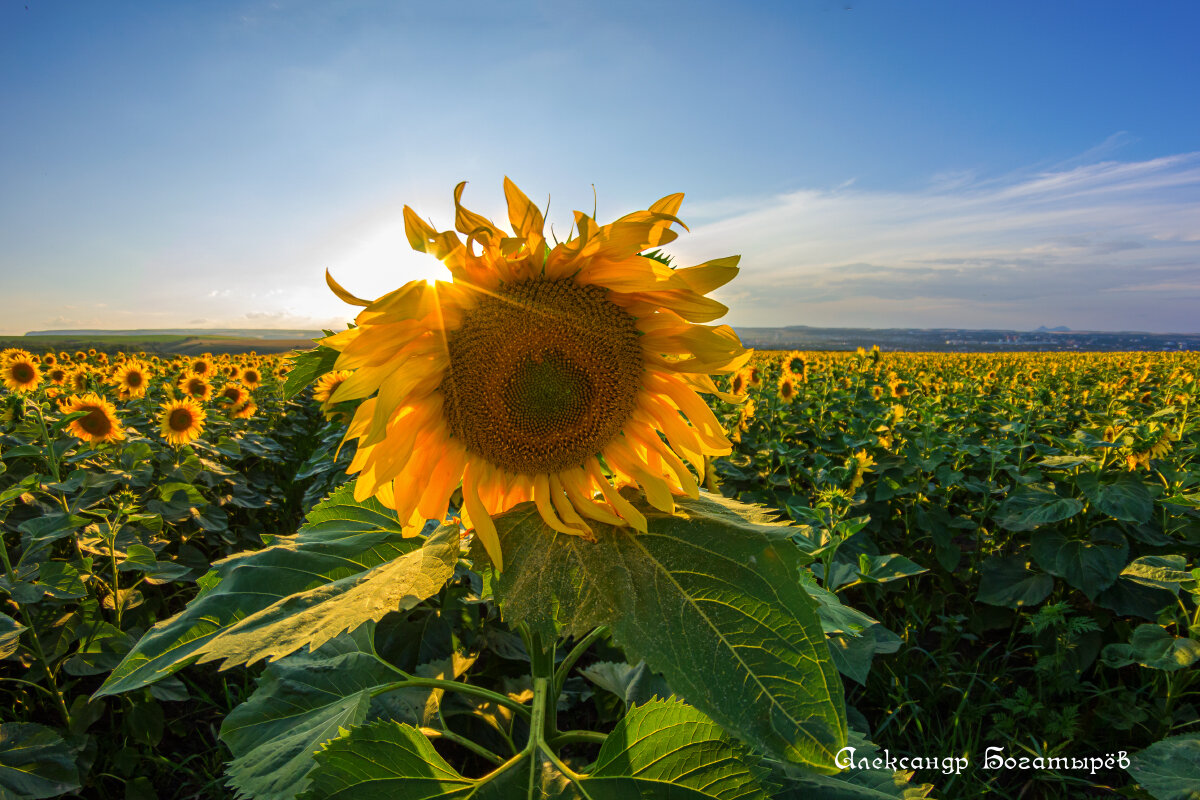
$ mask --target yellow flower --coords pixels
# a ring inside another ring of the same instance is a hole
[[[105,442],[123,439],[125,435],[118,420],[114,406],[106,399],[95,393],[88,393],[83,395],[73,395],[59,405],[60,411],[65,414],[80,412],[86,412],[85,416],[72,420],[68,426],[70,433],[85,442]]]
[[[696,325],[719,318],[728,309],[705,295],[736,276],[738,256],[677,270],[639,253],[671,241],[682,194],[671,195],[605,226],[576,211],[577,236],[550,249],[543,236],[543,215],[510,180],[504,182],[513,234],[461,206],[462,183],[455,189],[455,225],[466,243],[453,231],[438,232],[405,207],[406,232],[413,247],[445,262],[453,282],[414,281],[374,301],[359,300],[328,278],[331,287],[344,301],[364,307],[353,328],[322,340],[340,353],[334,368],[354,371],[331,395],[329,403],[363,399],[345,435],[359,443],[349,471],[357,474],[356,499],[376,496],[407,525],[446,515],[449,498],[461,481],[464,524],[473,529],[498,568],[503,564],[492,516],[532,499],[545,523],[558,532],[591,537],[590,520],[646,530],[646,518],[617,491],[621,486],[640,486],[653,506],[673,513],[673,492],[697,496],[697,482],[684,460],[703,476],[705,455],[727,455],[732,449],[718,421],[696,392],[720,393],[709,374],[735,371],[751,357],[730,327]]]
[[[798,391],[796,385],[797,378],[793,375],[789,374],[784,376],[780,381],[778,385],[778,396],[784,403],[789,404],[797,397]]]
[[[254,367],[248,367],[240,371],[240,380],[248,389],[253,390],[260,386],[262,379],[260,371]]]
[[[150,371],[146,364],[139,361],[129,361],[114,370],[113,381],[123,397],[144,397],[150,380]]]
[[[191,374],[207,378],[212,376],[215,372],[215,368],[212,360],[207,355],[190,359],[186,367]]]
[[[206,417],[206,413],[202,407],[190,397],[185,397],[179,400],[169,401],[161,405],[160,426],[161,434],[168,443],[174,445],[185,445],[199,437],[203,431]]]
[[[235,408],[250,399],[250,395],[248,391],[240,385],[231,383],[224,386],[218,395],[217,399],[221,402],[229,404],[230,408]]]
[[[248,398],[233,408],[231,412],[231,417],[239,419],[247,419],[253,416],[257,411],[257,406],[252,398]]]
[[[39,367],[28,354],[17,353],[12,355],[3,363],[2,372],[4,385],[12,392],[25,393],[33,391],[40,383],[42,378]]]
[[[212,387],[208,380],[202,376],[195,374],[184,375],[184,377],[179,383],[179,387],[182,393],[197,400],[206,401],[210,399],[212,395]]]
[[[354,373],[348,370],[337,370],[325,374],[314,384],[313,395],[315,400],[323,405],[327,405],[333,392],[349,377]]]

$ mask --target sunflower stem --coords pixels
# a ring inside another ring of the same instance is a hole
[[[45,440],[46,446],[46,458],[49,464],[51,471],[56,483],[61,483],[61,478],[57,456],[54,451],[54,445],[40,405],[31,401],[27,401],[36,412],[42,434]]]

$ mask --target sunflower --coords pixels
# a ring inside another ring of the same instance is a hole
[[[709,374],[738,370],[750,357],[731,327],[699,325],[724,315],[726,307],[705,296],[737,275],[737,255],[678,270],[639,254],[673,240],[681,193],[602,227],[580,211],[575,214],[578,236],[550,249],[543,236],[543,215],[509,179],[504,182],[513,235],[460,205],[463,183],[454,192],[456,230],[468,237],[465,245],[454,231],[437,232],[405,206],[406,233],[412,246],[445,262],[453,282],[414,281],[374,301],[358,299],[327,278],[332,290],[346,302],[364,307],[353,328],[321,340],[340,353],[334,368],[354,371],[331,395],[330,403],[362,399],[345,437],[359,441],[349,472],[357,472],[356,499],[376,496],[407,525],[445,517],[450,496],[461,483],[463,524],[473,530],[499,569],[503,564],[492,516],[531,499],[548,527],[563,533],[592,537],[589,520],[646,530],[645,518],[617,489],[639,485],[653,506],[673,513],[673,492],[697,496],[698,486],[685,461],[703,476],[705,455],[728,455],[732,449],[717,419],[696,392],[720,394]]]
[[[746,394],[749,388],[749,378],[748,371],[743,369],[736,372],[732,375],[730,381],[731,393],[735,396],[741,397]]]
[[[161,407],[160,428],[163,437],[170,445],[185,445],[199,437],[204,428],[206,413],[202,407],[189,396],[182,399],[163,403]]]
[[[231,415],[233,418],[242,419],[247,419],[253,416],[259,410],[252,397],[247,397],[243,402],[232,408]]]
[[[248,391],[240,385],[231,383],[223,387],[217,396],[218,401],[229,404],[231,407],[235,407],[245,402],[250,396]]]
[[[85,416],[72,420],[68,427],[71,434],[86,442],[104,442],[121,440],[126,437],[118,420],[114,406],[105,398],[95,393],[88,393],[81,395],[73,395],[59,405],[60,411],[65,414],[80,412],[86,412]]]
[[[113,383],[118,389],[122,397],[144,397],[150,380],[150,371],[148,366],[139,361],[129,361],[115,369],[113,376]]]
[[[211,359],[206,356],[202,356],[191,359],[188,363],[187,370],[192,374],[203,377],[210,377],[214,372],[214,365]]]
[[[261,386],[262,378],[260,371],[255,367],[248,367],[241,370],[239,377],[241,381],[248,389],[253,390]]]
[[[784,370],[789,373],[797,379],[801,381],[805,380],[807,369],[807,361],[802,353],[798,351],[792,351],[785,356],[783,363]],[[859,348],[860,352],[863,349]]]
[[[81,366],[72,371],[67,378],[67,382],[75,392],[80,393],[85,392],[89,389],[91,372],[85,366]]]
[[[796,384],[798,379],[792,375],[785,375],[779,382],[777,392],[778,396],[783,403],[790,404],[797,397],[798,393]]]
[[[5,364],[14,359],[23,358],[32,360],[32,354],[21,348],[6,348],[0,351],[0,366]]]
[[[47,353],[41,357],[41,362],[44,367],[54,367],[57,363],[57,357],[52,353]]]
[[[57,366],[47,371],[46,378],[57,386],[65,385],[70,374],[68,370],[61,366]]]
[[[27,355],[16,354],[11,356],[3,363],[2,372],[4,385],[12,392],[25,393],[33,391],[40,383],[42,378],[40,369],[31,356]]]
[[[186,374],[179,382],[179,389],[186,395],[197,400],[204,401],[208,401],[212,395],[212,387],[208,380],[201,375],[193,374]]]
[[[323,405],[328,405],[330,397],[343,382],[353,374],[350,370],[337,370],[325,374],[314,384],[313,395],[315,400]]]

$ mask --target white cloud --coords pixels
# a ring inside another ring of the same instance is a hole
[[[738,198],[745,211],[715,222],[694,226],[670,247],[681,264],[741,252],[743,272],[721,299],[731,306],[732,324],[888,327],[1029,327],[1062,324],[1081,329],[1200,330],[1200,153],[1190,153],[1137,162],[1064,163],[1053,168],[985,180],[970,172],[934,175],[927,187],[906,193],[839,187],[834,190],[805,189],[761,200]],[[1111,138],[1093,151],[1111,151],[1124,140]]]

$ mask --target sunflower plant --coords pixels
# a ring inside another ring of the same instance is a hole
[[[573,237],[549,244],[541,211],[506,178],[509,231],[461,205],[462,183],[454,191],[455,230],[439,231],[405,207],[409,243],[447,265],[451,281],[413,281],[375,300],[360,299],[326,276],[332,291],[361,310],[352,326],[293,358],[283,393],[293,397],[313,384],[331,425],[346,425],[336,447],[353,479],[314,507],[296,534],[267,537],[267,547],[216,562],[188,609],[148,631],[105,681],[97,698],[142,689],[193,663],[219,661],[221,669],[267,662],[254,694],[226,718],[220,734],[234,755],[227,776],[242,797],[534,798],[787,798],[880,783],[880,775],[837,776],[836,756],[850,736],[841,680],[825,635],[830,622],[807,571],[817,548],[771,511],[701,491],[711,459],[730,453],[730,440],[701,394],[736,402],[712,378],[741,370],[751,356],[728,325],[709,325],[728,309],[708,295],[738,274],[736,255],[676,269],[655,249],[675,240],[682,195],[675,194],[606,225],[576,211]]]

